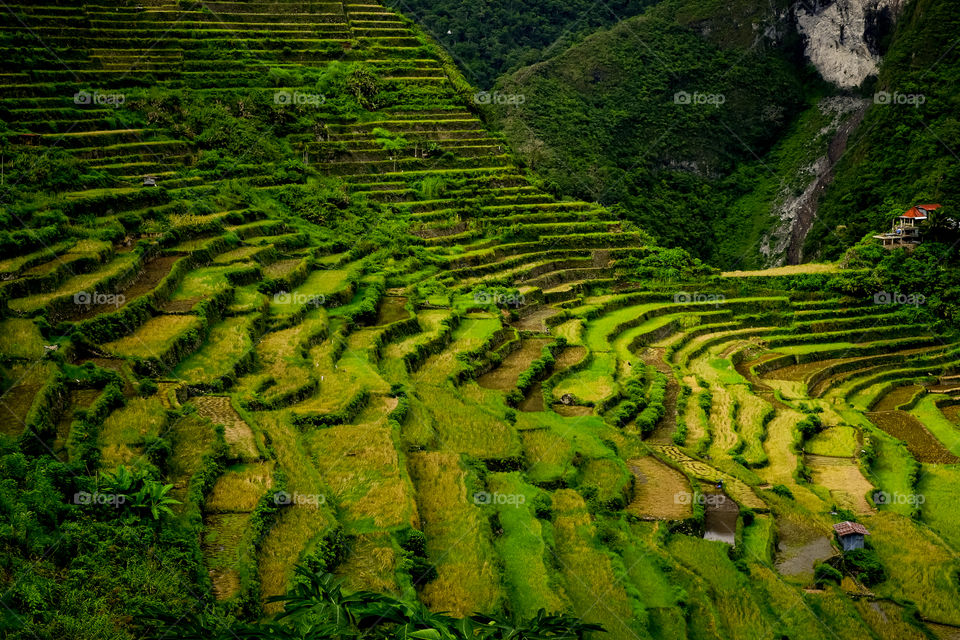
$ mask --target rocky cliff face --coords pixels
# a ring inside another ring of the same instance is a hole
[[[800,0],[793,9],[797,27],[805,42],[805,54],[825,79],[841,87],[847,88],[859,86],[869,75],[876,74],[881,56],[881,42],[884,35],[889,32],[905,4],[905,0]]]
[[[833,179],[835,166],[846,149],[850,135],[860,123],[869,104],[869,100],[838,96],[824,98],[816,107],[828,121],[809,144],[819,154],[816,159],[800,169],[797,176],[784,176],[784,182],[791,185],[783,187],[772,205],[772,212],[777,221],[762,242],[760,252],[767,267],[785,264],[798,264],[803,261],[802,249],[807,234],[815,219],[820,196]]]

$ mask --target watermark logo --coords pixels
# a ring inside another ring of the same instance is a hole
[[[905,294],[898,292],[891,293],[891,292],[882,291],[874,294],[873,300],[875,305],[896,305],[919,306],[924,305],[926,301],[926,297],[922,294]]]
[[[324,305],[325,301],[325,296],[321,294],[309,294],[293,293],[284,291],[280,291],[273,296],[273,303],[279,305],[303,305],[317,307]]]
[[[494,291],[484,290],[473,293],[473,299],[475,304],[486,305],[493,304],[504,307],[508,306],[519,307],[525,305],[525,299],[524,295],[517,293],[502,293]]]
[[[73,499],[73,503],[79,505],[89,505],[93,504],[100,505],[108,505],[118,508],[126,502],[127,496],[120,494],[111,494],[96,492],[91,493],[85,491],[81,491],[74,494]]]
[[[318,506],[326,503],[326,496],[322,494],[313,494],[289,493],[285,491],[277,491],[273,497],[274,503],[279,506],[306,505]]]
[[[300,105],[309,106],[322,106],[326,101],[326,97],[322,94],[304,93],[297,91],[278,91],[274,93],[274,103],[278,105],[285,106],[291,105],[296,106]]]
[[[675,104],[682,105],[712,105],[718,107],[726,103],[726,98],[724,94],[718,94],[695,92],[691,93],[686,91],[679,91],[674,94],[673,100]]]
[[[473,493],[473,502],[477,505],[504,505],[519,506],[525,503],[527,497],[522,494],[504,494],[495,492],[494,493],[482,491]]]
[[[118,294],[112,294],[93,292],[81,291],[74,294],[73,299],[75,305],[90,306],[112,305],[117,309],[125,303],[125,296]]]
[[[689,505],[696,504],[706,506],[719,506],[725,504],[728,499],[726,495],[722,494],[705,494],[701,493],[695,494],[688,492],[679,492],[674,495],[674,503],[680,505]]]
[[[502,93],[498,91],[489,92],[481,91],[473,95],[473,103],[480,105],[487,105],[491,104],[502,105],[519,105],[525,103],[525,94],[516,94]]]
[[[888,493],[890,492],[882,491],[875,491],[872,495],[873,502],[878,506],[885,505],[903,505],[918,506],[923,505],[926,501],[925,495],[921,494],[906,494],[898,492]]]
[[[710,294],[698,292],[693,292],[681,291],[674,294],[673,301],[677,304],[710,304],[717,306],[725,302],[725,296],[721,294]]]
[[[92,91],[81,90],[73,96],[74,104],[83,106],[87,105],[110,106],[117,108],[124,104],[126,99],[125,94],[115,93],[102,93],[98,91]]]
[[[926,102],[926,96],[923,94],[905,94],[897,92],[890,93],[885,91],[874,93],[874,103],[878,105],[904,105],[918,107]]]

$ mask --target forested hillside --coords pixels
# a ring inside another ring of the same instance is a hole
[[[478,2],[471,0],[397,0],[386,4],[415,20],[452,55],[468,80],[480,89],[489,90],[500,75],[524,65],[532,64],[560,52],[596,28],[610,25],[637,14],[656,0],[615,0],[599,3],[588,0],[516,0],[509,2]]]
[[[840,256],[844,249],[871,231],[885,227],[890,216],[921,200],[942,203],[956,213],[960,200],[960,96],[955,89],[960,81],[960,50],[953,46],[960,31],[960,11],[955,3],[938,0],[916,0],[909,4],[896,32],[873,91],[881,96],[867,111],[863,124],[854,134],[848,150],[837,169],[837,178],[822,198],[818,220],[807,240],[807,254],[833,258]]]
[[[653,233],[665,245],[683,247],[722,266],[751,267],[756,261],[737,259],[756,250],[765,228],[770,226],[769,214],[754,219],[734,216],[730,207],[738,197],[754,192],[766,169],[760,160],[780,138],[813,96],[785,51],[761,44],[757,47],[724,46],[701,36],[698,30],[679,23],[662,10],[631,19],[599,33],[546,62],[518,71],[499,82],[498,91],[525,96],[521,105],[494,105],[495,121],[520,154],[546,181],[547,189],[622,207],[625,215]]]
[[[491,117],[530,165],[549,179],[549,189],[623,207],[625,215],[639,222],[666,245],[683,247],[716,264],[734,269],[787,261],[793,263],[820,255],[835,258],[869,232],[885,227],[890,216],[918,200],[950,200],[957,170],[955,129],[956,97],[950,91],[960,63],[949,43],[957,28],[955,7],[949,2],[909,2],[897,29],[877,45],[887,54],[879,80],[870,77],[861,89],[840,90],[822,81],[803,57],[802,40],[786,16],[787,8],[744,2],[721,8],[705,3],[661,2],[641,16],[626,20],[538,63],[500,78],[497,89],[525,99],[493,105]]]

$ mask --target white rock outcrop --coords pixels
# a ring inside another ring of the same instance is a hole
[[[803,244],[816,216],[819,199],[825,188],[832,182],[834,168],[845,150],[850,135],[859,124],[868,105],[868,100],[849,97],[835,96],[824,98],[818,105],[819,112],[831,119],[809,143],[811,151],[821,154],[789,178],[778,194],[772,206],[772,213],[777,219],[761,243],[760,253],[766,266],[779,266],[785,264],[799,264],[803,257]]]
[[[877,73],[880,57],[877,47],[877,35],[883,28],[885,23],[894,20],[902,10],[905,0],[804,0],[794,5],[794,14],[798,30],[805,40],[805,52],[807,57],[825,79],[840,87],[848,88],[858,86],[869,76]]]

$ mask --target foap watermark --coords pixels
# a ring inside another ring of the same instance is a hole
[[[674,495],[674,503],[680,505],[687,505],[696,504],[706,506],[718,506],[726,503],[728,499],[725,494],[709,494],[699,493],[695,494],[688,492],[679,492]]]
[[[125,94],[119,93],[104,93],[96,90],[92,91],[81,90],[74,94],[73,100],[75,105],[84,105],[111,106],[117,109],[124,104],[126,100]]]
[[[902,105],[918,107],[926,102],[926,96],[923,94],[905,94],[897,92],[891,92],[881,91],[874,94],[874,103],[878,105]]]
[[[284,291],[280,291],[273,295],[273,303],[280,305],[303,305],[317,307],[325,305],[325,296],[322,294],[309,294],[293,293]]]
[[[890,292],[882,291],[874,294],[873,300],[875,305],[894,305],[921,306],[925,304],[927,298],[922,294],[906,294],[898,292]]]
[[[295,492],[291,493],[284,491],[279,491],[274,494],[273,499],[275,504],[281,506],[304,505],[309,505],[318,506],[326,503],[326,496],[322,494],[303,494]]]
[[[525,103],[525,94],[520,94],[502,93],[498,91],[489,92],[485,91],[477,92],[473,97],[474,104],[483,105],[493,104],[500,105],[519,105]]]
[[[120,494],[114,494],[95,492],[91,493],[85,491],[81,491],[74,494],[73,499],[73,503],[79,505],[89,505],[91,504],[112,506],[118,508],[127,502],[127,496]]]
[[[682,105],[712,105],[718,107],[726,103],[726,98],[724,94],[719,94],[695,92],[679,91],[674,94],[673,100],[675,104]]]
[[[81,291],[74,294],[73,298],[74,304],[85,306],[113,305],[117,309],[125,303],[125,297],[120,294],[115,294]]]
[[[506,293],[487,290],[484,290],[473,293],[473,299],[475,304],[493,304],[504,307],[510,306],[515,307],[519,307],[525,305],[525,298],[523,294],[515,293]]]
[[[482,491],[473,493],[473,502],[477,505],[506,505],[519,506],[525,503],[527,497],[522,494],[506,494],[494,492],[488,492]]]
[[[296,106],[300,105],[307,106],[321,106],[326,102],[326,98],[324,94],[305,93],[297,91],[276,91],[273,96],[275,104],[283,106],[291,105]]]
[[[674,294],[673,301],[677,304],[710,304],[718,306],[725,301],[725,296],[721,294],[682,291]]]
[[[872,496],[873,502],[877,505],[903,505],[918,506],[923,505],[926,501],[925,495],[921,494],[908,494],[897,492],[892,493],[880,490],[873,493]]]

